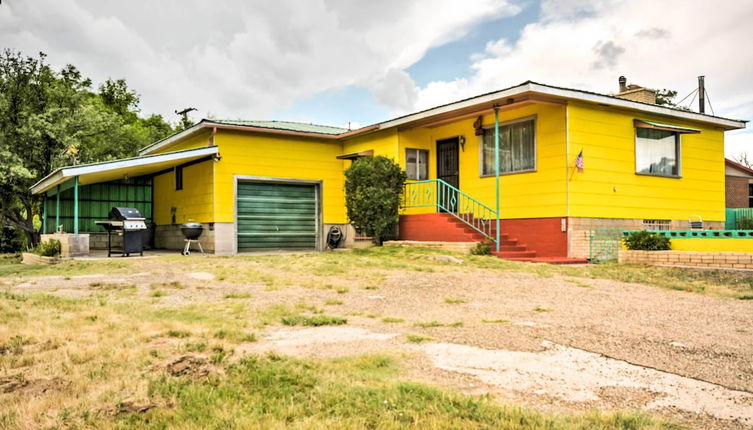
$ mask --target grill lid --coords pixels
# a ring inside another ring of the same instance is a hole
[[[138,220],[142,221],[146,219],[141,215],[138,209],[134,208],[120,207],[113,207],[110,211],[108,216],[109,220],[125,221],[126,220]]]

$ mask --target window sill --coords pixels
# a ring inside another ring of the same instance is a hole
[[[534,169],[532,170],[526,170],[511,172],[500,172],[499,176],[504,176],[520,174],[536,173],[538,169]],[[492,178],[496,176],[495,174],[482,174],[478,176],[481,178]]]
[[[635,174],[639,176],[654,177],[662,178],[675,179],[680,179],[683,177],[680,175],[665,175],[659,174],[645,173],[635,172]]]

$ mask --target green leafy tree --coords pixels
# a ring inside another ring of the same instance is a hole
[[[376,243],[380,244],[386,239],[394,236],[398,220],[400,199],[406,178],[405,172],[394,162],[390,159],[382,156],[364,157],[357,160],[345,171],[346,208],[348,217],[363,234],[373,237]]]
[[[106,81],[95,93],[91,88],[92,82],[70,64],[55,72],[45,61],[46,55],[41,53],[36,57],[25,57],[21,53],[5,50],[0,55],[0,223],[23,232],[30,247],[38,243],[38,231],[34,224],[34,217],[40,214],[42,197],[30,194],[29,187],[58,167],[74,164],[101,161],[136,155],[138,149],[171,133],[173,129],[157,115],[144,119],[138,116],[138,94],[128,89],[124,80]]]
[[[668,106],[675,107],[674,100],[677,95],[677,91],[667,89],[657,90],[656,99],[656,105],[664,105]]]

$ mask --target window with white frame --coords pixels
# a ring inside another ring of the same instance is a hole
[[[680,153],[680,136],[678,132],[666,130],[638,127],[636,130],[636,173],[651,175],[676,177],[680,175],[679,157]]]
[[[535,125],[535,119],[528,119],[499,126],[499,164],[501,173],[527,172],[536,170]],[[481,167],[481,176],[495,175],[495,162],[494,158],[495,148],[495,133],[493,128],[486,129],[482,139]]]
[[[407,179],[412,180],[424,180],[428,179],[428,150],[416,149],[406,149],[406,171]]]

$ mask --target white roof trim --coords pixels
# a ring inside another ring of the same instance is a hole
[[[189,128],[147,146],[139,150],[139,155],[146,155],[158,150],[184,138],[192,135],[209,126],[202,121]]]
[[[38,194],[48,190],[72,177],[112,170],[149,165],[198,157],[217,154],[218,148],[214,146],[187,150],[111,161],[77,166],[70,166],[57,169],[31,187],[32,194]]]
[[[456,110],[497,101],[528,92],[532,92],[545,95],[608,105],[679,118],[708,123],[731,129],[745,128],[745,121],[740,121],[710,116],[693,112],[688,112],[655,105],[651,105],[599,94],[561,88],[552,87],[530,82],[522,85],[461,101],[430,109],[425,111],[388,121],[379,124],[381,129],[403,125],[411,122]]]

